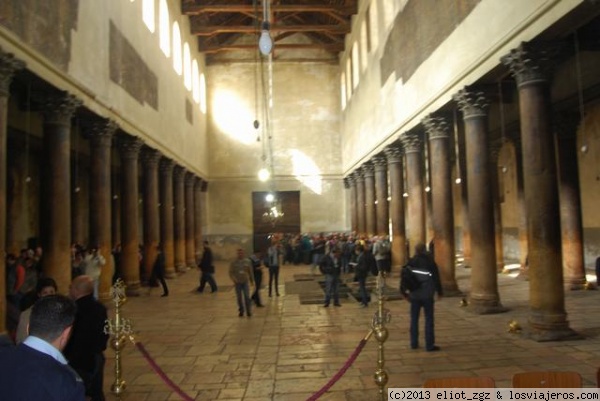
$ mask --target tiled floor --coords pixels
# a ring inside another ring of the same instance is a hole
[[[280,297],[268,298],[266,288],[262,292],[265,308],[255,308],[252,318],[238,318],[235,296],[227,276],[227,265],[217,264],[217,280],[222,288],[216,293],[196,293],[199,271],[191,270],[168,282],[172,293],[168,298],[160,298],[161,289],[144,290],[140,297],[130,298],[123,308],[124,316],[132,319],[137,338],[172,381],[193,400],[243,400],[247,401],[286,400],[306,400],[328,382],[344,364],[369,330],[376,310],[376,302],[363,309],[353,298],[344,299],[340,308],[325,308],[320,304],[302,305],[298,293],[286,294],[286,282],[294,282],[294,276],[309,273],[309,266],[282,266],[280,280]],[[389,337],[385,344],[385,367],[389,375],[388,387],[419,387],[426,378],[463,375],[494,377],[497,387],[509,387],[512,373],[533,370],[572,370],[581,373],[586,387],[595,386],[595,373],[600,365],[600,291],[567,292],[566,305],[571,327],[584,336],[584,340],[544,343],[538,343],[508,332],[509,322],[514,319],[526,327],[528,283],[501,273],[498,277],[501,301],[510,310],[504,314],[477,316],[460,306],[460,298],[444,298],[436,304],[436,339],[442,350],[434,353],[408,349],[408,304],[400,299],[385,303],[392,316],[389,326]],[[132,344],[128,344],[123,352],[122,367],[127,389],[120,399],[130,401],[184,400],[166,385]],[[373,375],[377,367],[377,343],[372,337],[351,367],[321,400],[375,400],[379,398]],[[108,400],[118,399],[109,391],[114,379],[114,350],[106,350],[105,386]],[[461,291],[469,288],[469,269],[457,268],[457,275]],[[398,286],[397,272],[387,281],[391,287]]]

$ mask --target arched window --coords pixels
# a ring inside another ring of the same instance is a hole
[[[340,77],[341,99],[341,107],[343,111],[346,107],[346,81],[345,74],[343,71]]]
[[[194,101],[198,104],[200,103],[200,82],[199,69],[197,61],[194,59],[192,62],[192,93]]]
[[[347,100],[348,102],[351,98],[353,92],[352,87],[353,89],[352,82],[352,62],[350,57],[348,57],[346,61],[346,94]]]
[[[155,32],[155,0],[143,0],[142,7],[142,17],[145,24],[149,30],[153,33]]]
[[[170,35],[170,26],[168,5],[166,0],[160,0],[159,7],[159,25],[160,47],[161,49],[165,55],[165,56],[169,57],[171,52]]]
[[[182,75],[182,56],[181,35],[179,25],[176,21],[173,24],[172,52],[173,56],[173,67],[175,71],[178,75]]]
[[[183,65],[184,85],[187,89],[191,91],[192,87],[191,60],[190,47],[186,41],[183,46]]]
[[[359,55],[359,51],[358,44],[359,43],[355,42],[352,47],[351,55],[352,61],[352,79],[353,89],[356,89],[358,86],[360,78],[359,65],[360,67]]]
[[[206,114],[207,109],[206,90],[206,85],[205,76],[203,72],[200,76],[200,109],[203,114]]]

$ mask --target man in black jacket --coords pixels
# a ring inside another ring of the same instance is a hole
[[[72,282],[69,291],[70,296],[75,302],[77,306],[77,312],[71,337],[65,349],[65,355],[69,363],[82,378],[86,388],[86,395],[91,397],[91,401],[104,401],[103,382],[105,358],[103,352],[107,347],[108,335],[104,333],[104,328],[107,317],[107,308],[93,297],[94,287],[93,279],[86,275],[76,277]]]
[[[207,283],[211,286],[211,292],[216,292],[218,288],[216,282],[214,278],[215,269],[213,263],[213,258],[212,251],[209,245],[208,241],[204,241],[204,249],[199,265],[201,272],[200,283],[197,291],[202,293]]]
[[[61,352],[70,336],[77,309],[73,301],[62,295],[51,295],[41,299],[33,306],[30,318],[29,335],[24,342],[16,347],[5,347],[0,350],[0,384],[2,400],[55,401],[85,401],[84,385],[80,376],[68,365],[67,361]]]
[[[341,268],[341,252],[338,247],[334,247],[332,251],[320,260],[319,265],[321,272],[325,275],[326,293],[324,307],[328,307],[332,297],[334,302],[334,306],[341,306],[339,299],[339,287]]]
[[[414,349],[418,348],[419,338],[418,334],[419,328],[419,317],[421,308],[423,308],[425,317],[425,342],[427,351],[438,351],[440,348],[435,344],[434,323],[434,298],[436,291],[438,295],[438,300],[442,295],[442,288],[438,268],[430,254],[426,251],[426,247],[422,242],[415,246],[415,256],[409,260],[407,266],[402,269],[410,269],[418,285],[410,289],[408,283],[404,278],[401,283],[401,291],[405,298],[410,301],[410,314],[411,318],[410,331],[411,348]]]

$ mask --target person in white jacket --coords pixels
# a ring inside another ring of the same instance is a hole
[[[93,294],[95,299],[98,299],[99,281],[102,269],[102,268],[106,263],[106,259],[100,252],[97,247],[90,247],[86,255],[83,262],[83,274],[90,276],[92,278],[94,286],[94,290]]]

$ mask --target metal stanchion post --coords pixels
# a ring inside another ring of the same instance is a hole
[[[379,388],[380,399],[383,401],[387,400],[386,385],[388,381],[388,375],[384,367],[385,363],[384,344],[388,337],[388,331],[384,324],[391,322],[391,314],[389,310],[384,308],[385,272],[381,272],[377,277],[377,285],[378,307],[377,311],[373,317],[372,326],[375,337],[378,343],[378,352],[377,369],[374,374],[374,379]]]
[[[115,316],[113,320],[107,318],[103,332],[111,336],[110,344],[115,352],[115,380],[111,387],[111,392],[119,397],[126,390],[126,382],[122,379],[121,362],[121,352],[125,345],[127,340],[133,340],[133,331],[131,321],[121,316],[121,306],[127,301],[126,292],[126,284],[119,278],[111,289],[111,294],[115,307]]]

